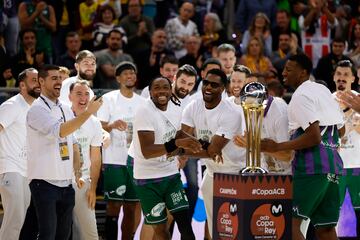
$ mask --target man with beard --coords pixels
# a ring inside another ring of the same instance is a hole
[[[224,91],[227,80],[226,74],[221,69],[210,69],[203,81],[202,90],[203,98],[196,101],[192,101],[184,110],[182,118],[182,123],[181,130],[201,140],[204,151],[200,152],[197,157],[206,158],[205,162],[207,169],[202,183],[201,190],[203,195],[208,223],[209,232],[212,236],[213,204],[213,172],[238,174],[241,169],[245,166],[245,150],[234,145],[232,140],[235,135],[243,132],[244,123],[241,116],[240,112],[235,111],[230,102],[222,99],[222,92]]]
[[[27,164],[27,173],[30,184],[31,198],[34,203],[38,222],[39,234],[38,239],[57,239],[66,240],[69,238],[72,221],[72,214],[75,201],[75,194],[72,185],[72,181],[74,174],[77,185],[80,189],[85,182],[81,181],[80,156],[80,151],[75,136],[72,134],[84,124],[100,107],[102,103],[102,99],[95,100],[95,97],[90,101],[85,111],[75,117],[70,107],[62,104],[58,99],[60,95],[61,84],[61,80],[58,66],[50,65],[46,65],[38,71],[39,81],[41,89],[41,95],[34,102],[27,113],[26,122]]]
[[[26,114],[34,100],[40,95],[40,87],[38,81],[38,74],[37,70],[33,68],[29,68],[20,73],[18,78],[20,90],[20,93],[9,99],[0,106],[0,180],[1,178],[0,191],[4,211],[4,215],[0,231],[0,239],[19,239],[20,230],[24,221],[27,208],[30,201],[30,193],[27,178],[27,168],[26,135],[26,127],[25,122]]]
[[[139,223],[141,211],[140,212],[139,200],[134,189],[132,171],[127,169],[127,161],[128,149],[132,140],[134,115],[139,106],[143,105],[146,100],[134,93],[134,89],[136,81],[136,68],[134,64],[130,62],[124,61],[117,66],[115,72],[116,78],[120,86],[118,90],[111,91],[103,96],[104,104],[100,109],[97,116],[101,121],[103,128],[111,134],[111,145],[103,151],[104,174],[104,190],[105,200],[108,201],[107,208],[107,213],[105,225],[106,239],[117,239],[118,222],[118,218],[121,207],[123,207],[124,215],[121,228],[122,232],[122,239],[132,239]]]
[[[312,61],[305,55],[292,55],[287,62],[284,69],[283,74],[285,84],[296,89],[288,106],[289,129],[291,134],[291,140],[278,143],[269,139],[265,139],[261,141],[261,150],[265,152],[274,152],[290,150],[295,150],[295,156],[292,162],[293,172],[293,193],[292,240],[303,240],[305,239],[299,228],[304,220],[310,219],[315,228],[317,239],[322,240],[338,240],[335,229],[339,216],[340,203],[339,184],[339,177],[342,173],[343,167],[343,162],[338,152],[339,142],[339,138],[344,132],[343,126],[344,122],[342,112],[328,89],[322,85],[309,80],[310,74],[312,70]]]
[[[122,47],[122,35],[120,31],[116,29],[112,29],[108,34],[106,42],[108,47],[109,48],[94,52],[97,59],[97,65],[99,69],[99,78],[94,85],[96,87],[108,89],[118,89],[119,85],[116,79],[115,72],[115,67],[120,63],[124,61],[134,62],[131,56],[123,52]]]
[[[340,207],[344,200],[347,188],[350,195],[357,222],[356,232],[359,239],[360,235],[360,187],[358,183],[360,182],[360,165],[359,161],[360,151],[360,116],[352,109],[343,104],[340,103],[340,107],[343,111],[345,116],[345,127],[346,131],[344,136],[341,140],[340,153],[341,158],[343,159],[344,167],[343,175],[340,180]],[[351,85],[355,81],[355,77],[354,73],[355,71],[351,62],[346,60],[338,62],[334,75],[334,80],[337,90],[334,94],[336,95],[338,92],[351,91]],[[356,95],[359,93],[352,91]]]
[[[82,178],[84,181],[84,186],[80,189],[73,181],[73,187],[75,190],[75,204],[73,214],[73,239],[80,240],[99,240],[95,214],[96,190],[101,168],[101,153],[100,148],[102,144],[102,127],[100,121],[95,116],[91,116],[74,134],[81,147],[82,159],[82,167],[81,165]],[[90,100],[90,87],[87,81],[81,80],[70,85],[70,93],[69,97],[72,104],[71,108],[76,116],[78,116],[86,110]]]
[[[77,81],[82,80],[86,80],[88,81],[90,86],[94,85],[93,84],[93,80],[95,76],[96,72],[96,59],[95,55],[91,52],[87,50],[84,50],[79,52],[76,56],[75,61],[75,66],[77,73],[77,75],[64,80],[62,83],[62,85],[59,99],[65,104],[71,107],[71,103],[69,99],[70,87],[70,85]],[[94,96],[94,92],[90,89],[90,100]]]

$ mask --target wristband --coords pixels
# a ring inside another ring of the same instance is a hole
[[[176,139],[174,139],[176,138],[172,139],[169,141],[165,143],[164,144],[165,150],[166,148],[167,153],[171,153],[177,149],[178,148],[175,143]]]

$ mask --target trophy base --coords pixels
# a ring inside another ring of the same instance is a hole
[[[267,170],[264,169],[260,167],[256,167],[255,166],[251,167],[246,167],[239,171],[241,172],[238,173],[243,174],[266,174],[268,173]]]

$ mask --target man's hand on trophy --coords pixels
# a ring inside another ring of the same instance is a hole
[[[235,135],[235,136],[233,140],[236,145],[243,148],[246,148],[247,144],[246,135],[248,133],[244,132],[246,133],[242,136],[243,135]]]
[[[279,144],[271,139],[269,139],[265,138],[267,139],[262,139],[261,142],[261,152],[275,152],[279,151],[278,148],[278,146]]]

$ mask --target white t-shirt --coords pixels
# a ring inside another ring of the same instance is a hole
[[[141,97],[145,98],[146,99],[150,97],[149,88],[149,86],[146,86],[141,92]]]
[[[66,79],[62,82],[62,86],[61,88],[59,100],[64,104],[70,107],[71,107],[72,104],[69,98],[70,90],[70,88],[71,84],[79,80],[78,76],[74,76]],[[94,96],[94,94],[93,90],[90,89],[90,98],[91,100]]]
[[[134,179],[149,179],[170,176],[178,173],[178,167],[174,157],[169,158],[165,155],[158,157],[146,159],[142,154],[141,147],[138,135],[138,131],[150,131],[154,132],[154,144],[163,144],[174,138],[176,136],[176,132],[180,129],[181,112],[174,104],[168,104],[167,111],[162,111],[156,107],[150,99],[147,99],[145,104],[142,104],[138,109],[135,115],[133,140],[129,150],[129,155],[134,158]]]
[[[0,174],[8,172],[16,172],[20,174],[25,177],[27,176],[27,162],[26,139],[26,114],[30,107],[21,94],[17,94],[3,103],[0,107],[0,123],[4,129],[0,133]]]
[[[222,136],[230,140],[229,141],[222,150],[222,156],[224,160],[223,164],[216,163],[211,159],[207,159],[206,164],[208,171],[211,176],[214,172],[227,173],[238,173],[245,165],[246,158],[245,153],[246,153],[245,149],[236,146],[233,141],[234,135],[242,133],[244,122],[242,121],[242,117],[239,111],[235,111],[233,106],[229,101],[223,100],[213,109],[206,109],[204,101],[199,100],[197,101],[192,101],[184,110],[182,118],[182,124],[195,128],[196,138],[211,142],[210,141],[214,135]]]
[[[339,153],[343,161],[344,168],[360,168],[360,134],[356,130],[351,128],[358,126],[360,117],[360,115],[351,109],[348,115],[344,114],[345,127],[346,131],[344,136],[342,137],[341,142],[340,149]],[[333,95],[336,100],[336,92],[334,92]],[[355,91],[351,91],[355,94],[359,94]]]
[[[133,137],[133,123],[135,114],[138,108],[145,103],[145,99],[134,93],[132,98],[125,97],[121,94],[119,90],[115,90],[110,92],[103,95],[103,103],[102,107],[98,110],[97,115],[100,121],[111,123],[115,121],[120,119],[126,122],[128,126],[125,131],[120,131],[114,128],[110,133],[111,139],[111,143],[109,147],[103,150],[103,163],[108,164],[126,165],[127,156],[129,147]],[[144,118],[148,115],[143,115]]]
[[[297,129],[301,127],[305,131],[310,125],[316,121],[319,121],[319,126],[327,126],[338,125],[338,128],[342,127],[343,123],[343,114],[338,104],[332,96],[329,90],[324,86],[309,80],[302,83],[296,90],[293,95],[288,107],[288,111],[289,125],[290,134]]]
[[[266,115],[263,120],[262,136],[261,137],[262,139],[267,138],[274,140],[276,142],[283,142],[288,141],[290,137],[288,129],[288,107],[286,103],[282,98],[274,97],[269,109]],[[291,162],[287,162],[279,160],[274,159],[273,157],[267,156],[263,153],[265,160],[265,166],[269,171],[273,171],[282,174],[291,174]],[[272,167],[269,166],[271,163]]]
[[[100,147],[102,143],[102,127],[100,122],[96,117],[92,116],[77,130],[76,130],[74,134],[79,144],[80,144],[83,162],[82,169],[81,167],[82,173],[82,178],[87,179],[91,178],[90,177],[90,168],[91,164],[90,153],[90,146],[93,147]]]

